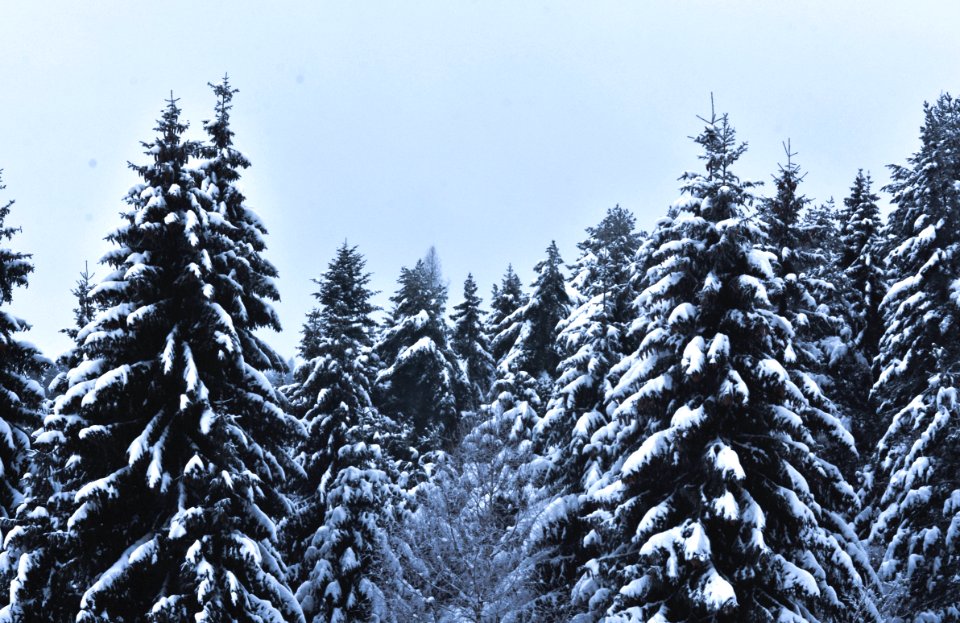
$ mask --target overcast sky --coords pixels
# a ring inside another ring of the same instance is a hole
[[[72,323],[70,290],[86,259],[101,277],[96,261],[109,248],[103,237],[118,225],[125,191],[138,180],[125,163],[145,161],[139,141],[153,139],[153,126],[172,89],[198,136],[215,103],[206,84],[229,72],[237,94],[233,118],[237,146],[253,161],[242,187],[270,231],[267,256],[280,270],[282,333],[271,340],[282,354],[293,355],[304,313],[313,305],[311,278],[319,276],[338,245],[345,239],[365,253],[377,289],[392,294],[399,271],[436,245],[456,304],[467,272],[474,271],[485,297],[511,261],[527,283],[551,238],[556,240],[566,261],[575,260],[577,240],[617,202],[636,213],[640,227],[649,227],[677,196],[677,176],[699,166],[691,137],[702,128],[696,116],[709,114],[711,92],[750,148],[738,171],[743,178],[768,180],[783,157],[781,142],[789,137],[807,176],[802,190],[817,201],[845,196],[859,166],[870,170],[880,185],[887,181],[886,163],[901,162],[916,148],[924,101],[958,88],[960,2],[723,2],[360,1],[318,2],[4,2],[0,12],[0,164],[7,187],[0,200],[17,199],[8,223],[24,227],[12,245],[34,254],[36,269],[28,290],[16,292],[13,310],[35,326],[29,337],[53,357],[69,344],[57,331]]]

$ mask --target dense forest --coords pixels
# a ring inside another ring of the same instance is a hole
[[[377,309],[363,252],[345,241],[316,280],[316,307],[305,314],[297,364],[289,367],[260,330],[279,330],[277,271],[265,256],[267,227],[247,205],[237,183],[250,162],[235,146],[229,118],[235,91],[226,79],[212,87],[215,102],[204,140],[188,140],[178,101],[170,96],[142,157],[98,280],[86,269],[75,284],[75,325],[64,329],[75,346],[53,361],[20,337],[29,322],[0,311],[0,606],[0,621],[24,623],[243,622],[727,622],[960,622],[960,274],[960,103],[946,94],[924,107],[919,150],[891,170],[891,184],[876,190],[868,173],[856,171],[842,201],[818,203],[803,195],[804,173],[788,143],[768,185],[740,179],[735,170],[745,150],[727,116],[711,111],[695,138],[701,159],[679,178],[679,197],[649,232],[638,231],[633,213],[616,205],[584,237],[570,263],[549,240],[528,287],[510,265],[485,304],[471,275],[463,283],[462,302],[448,309],[449,289],[435,250],[400,272],[389,310]],[[33,269],[29,253],[3,247],[0,251],[0,302],[8,308]],[[9,200],[0,209],[0,237],[15,240]],[[888,192],[893,209],[884,219],[877,191]]]

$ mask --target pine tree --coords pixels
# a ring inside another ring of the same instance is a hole
[[[527,298],[523,291],[522,283],[514,271],[512,265],[508,265],[499,288],[495,283],[492,289],[491,304],[491,311],[487,319],[486,331],[490,345],[490,351],[495,363],[499,365],[507,354],[515,341],[520,325],[509,323],[508,320],[515,312],[526,304]]]
[[[593,436],[608,423],[605,397],[608,390],[608,375],[613,364],[628,354],[627,329],[633,315],[630,269],[641,238],[634,230],[635,217],[617,205],[609,211],[597,227],[587,228],[588,238],[579,244],[581,256],[575,264],[574,286],[585,299],[558,326],[557,349],[564,356],[558,367],[558,376],[543,418],[536,426],[536,444],[551,466],[547,486],[552,509],[538,526],[539,547],[545,554],[538,570],[542,606],[554,611],[567,609],[570,605],[570,596],[582,565],[589,558],[584,540],[591,530],[584,518],[592,510],[584,506],[584,493],[600,478],[605,441]]]
[[[903,596],[890,615],[898,620],[917,622],[954,621],[960,619],[960,557],[957,552],[960,545],[960,455],[957,451],[960,432],[957,395],[960,384],[960,345],[955,338],[958,325],[956,280],[960,270],[960,172],[960,102],[945,94],[933,104],[926,104],[920,150],[908,159],[907,166],[891,166],[893,182],[888,187],[896,207],[888,219],[892,247],[885,261],[894,282],[881,303],[886,329],[880,341],[878,360],[879,377],[873,389],[880,422],[889,424],[880,442],[871,498],[878,512],[870,540],[885,549],[879,571],[882,578],[898,586]]]
[[[181,139],[185,129],[176,100],[170,98],[157,127],[158,138],[143,145],[153,162],[133,168],[143,180],[128,192],[124,224],[108,237],[117,247],[102,260],[112,269],[89,295],[105,310],[78,335],[85,359],[69,373],[69,389],[58,397],[44,434],[57,438],[73,477],[63,493],[72,496],[63,536],[66,557],[78,568],[75,594],[57,595],[56,600],[72,604],[77,621],[303,621],[298,603],[283,582],[284,566],[275,548],[276,519],[287,514],[290,506],[278,488],[293,467],[283,449],[301,430],[278,406],[278,399],[263,372],[284,363],[253,331],[261,327],[280,328],[269,301],[277,299],[274,268],[262,257],[264,228],[234,184],[248,162],[233,146],[228,120],[233,91],[225,81],[213,89],[218,99],[215,120],[206,124],[211,142],[205,146]],[[195,156],[204,159],[196,170],[188,164]]]
[[[877,202],[880,198],[871,191],[871,178],[860,169],[851,188],[851,195],[843,200],[845,208],[842,215],[843,227],[841,234],[842,248],[840,262],[848,281],[846,288],[852,297],[850,324],[854,331],[855,343],[869,363],[876,356],[880,337],[883,331],[883,320],[879,310],[880,303],[885,293],[885,283],[882,265],[882,258],[878,256],[882,223]]]
[[[761,246],[776,256],[776,266],[782,279],[778,288],[771,291],[771,300],[778,314],[788,322],[793,330],[790,349],[784,355],[794,381],[805,393],[808,401],[817,408],[841,416],[837,407],[825,394],[834,395],[845,380],[836,374],[848,357],[850,330],[836,309],[843,306],[837,298],[837,290],[834,284],[816,275],[825,267],[830,267],[835,260],[823,250],[824,232],[820,223],[805,218],[810,208],[811,201],[798,190],[805,176],[794,159],[795,155],[788,141],[784,146],[787,162],[773,178],[776,194],[761,201],[759,216],[767,227],[766,241]]]
[[[96,309],[89,294],[94,286],[93,281],[94,274],[90,273],[88,265],[85,263],[84,269],[80,274],[74,288],[70,292],[76,299],[76,306],[73,311],[74,317],[74,326],[66,329],[62,329],[61,332],[67,335],[76,342],[78,333],[88,324],[94,319]]]
[[[507,353],[497,365],[505,371],[523,370],[539,382],[541,399],[549,395],[560,359],[560,353],[557,347],[557,326],[569,313],[572,300],[567,290],[562,268],[562,260],[555,242],[551,242],[546,251],[547,257],[535,266],[536,277],[528,301],[503,321],[504,326],[496,340],[501,343],[506,336],[517,335]]]
[[[371,276],[365,272],[365,260],[356,248],[344,243],[328,266],[315,295],[321,306],[315,312],[314,357],[296,371],[294,384],[287,388],[292,406],[302,415],[308,433],[300,449],[306,475],[306,494],[292,519],[283,527],[293,541],[292,571],[298,587],[297,597],[309,622],[387,620],[382,589],[376,583],[381,560],[390,555],[384,517],[397,493],[387,473],[379,444],[390,428],[374,408],[370,397],[376,372],[371,358],[375,323],[371,315],[377,308],[369,301],[374,293],[367,287]]]
[[[5,541],[14,540],[24,529],[19,525],[26,521],[25,510],[36,490],[42,487],[44,474],[38,471],[32,474],[28,473],[31,448],[31,432],[40,427],[43,391],[35,379],[40,377],[50,363],[30,344],[17,338],[17,334],[31,327],[25,321],[12,315],[8,310],[0,310],[0,425],[3,441],[0,445],[0,525]],[[34,268],[29,255],[3,246],[0,250],[0,305],[8,306],[12,303],[14,288],[28,286],[28,277]],[[7,604],[11,593],[16,593],[18,576],[24,576],[29,573],[30,554],[7,546],[0,558],[0,573],[5,581],[12,582],[10,591],[1,591],[2,603]],[[10,200],[0,206],[0,239],[11,240],[21,229],[5,225],[15,201]],[[9,617],[10,607],[5,607],[0,613],[0,618]],[[37,516],[36,523],[42,523],[44,518]],[[0,181],[0,190],[7,188]]]
[[[860,468],[866,467],[876,448],[876,444],[883,431],[877,420],[875,407],[869,400],[870,389],[874,382],[873,363],[884,327],[880,304],[886,290],[881,247],[881,219],[876,203],[878,196],[871,192],[871,177],[859,170],[853,184],[850,196],[844,199],[844,208],[840,214],[841,226],[838,252],[834,262],[834,282],[837,286],[838,313],[849,328],[848,352],[835,374],[836,379],[834,395],[837,401],[850,416],[852,429],[861,455]]]
[[[4,441],[0,445],[0,517],[10,518],[23,500],[19,481],[27,466],[27,455],[30,448],[30,434],[40,423],[40,409],[44,392],[35,379],[40,377],[49,363],[34,346],[17,338],[17,334],[30,329],[30,325],[22,319],[15,317],[8,311],[0,310],[0,435]],[[10,306],[15,288],[28,286],[28,277],[34,270],[30,254],[0,246],[0,305]],[[22,230],[5,224],[15,201],[9,200],[0,207],[0,240],[10,240]],[[7,188],[0,179],[0,190]]]
[[[460,408],[467,390],[457,359],[447,342],[447,329],[443,318],[446,290],[431,267],[420,259],[413,269],[403,268],[398,281],[400,287],[391,300],[394,305],[375,350],[383,367],[377,375],[375,390],[375,404],[382,413],[408,427],[416,439],[416,445],[423,450],[433,450],[452,443],[458,432]]]
[[[598,516],[617,537],[604,542],[608,549],[584,567],[589,574],[602,572],[610,588],[594,594],[593,600],[609,603],[608,621],[837,621],[864,599],[862,573],[869,573],[865,557],[841,512],[857,499],[837,468],[822,459],[823,439],[852,448],[852,439],[835,417],[811,404],[805,388],[797,387],[791,368],[792,331],[770,298],[783,287],[774,254],[761,250],[764,225],[748,215],[751,183],[740,181],[731,168],[747,147],[738,144],[726,116],[710,118],[696,141],[704,150],[705,172],[683,175],[683,195],[651,237],[662,242],[651,256],[653,264],[642,280],[643,336],[633,365],[610,393],[618,406],[611,429],[613,463],[591,492],[592,499],[610,510]]]
[[[481,300],[477,295],[477,286],[471,273],[464,282],[464,301],[454,307],[455,312],[451,315],[454,325],[451,337],[451,346],[460,359],[469,388],[469,398],[465,405],[472,409],[477,409],[490,390],[495,376],[495,367],[483,328],[483,313],[480,308]]]

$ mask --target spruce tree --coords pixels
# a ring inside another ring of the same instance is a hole
[[[400,287],[391,300],[394,306],[374,350],[383,366],[377,376],[375,388],[375,404],[382,413],[410,429],[420,450],[433,450],[452,444],[458,432],[460,410],[466,393],[466,385],[455,354],[448,345],[446,325],[443,316],[447,290],[438,279],[434,269],[420,259],[413,269],[402,268],[398,282]]]
[[[804,392],[808,401],[817,408],[843,418],[843,414],[826,394],[833,395],[844,386],[844,380],[837,375],[849,353],[850,330],[837,308],[843,306],[838,299],[836,286],[822,277],[822,267],[830,267],[834,260],[822,247],[824,233],[819,223],[805,218],[812,202],[798,190],[805,176],[794,159],[795,155],[788,141],[784,145],[787,161],[773,177],[776,193],[760,202],[759,215],[767,230],[765,239],[760,246],[773,254],[777,259],[775,267],[781,279],[777,287],[770,292],[770,298],[778,314],[787,321],[792,329],[790,349],[784,353],[785,363],[789,363],[792,379]]]
[[[617,206],[609,210],[598,226],[587,228],[588,239],[578,244],[582,254],[575,264],[573,284],[584,299],[558,326],[557,349],[562,355],[551,399],[536,430],[537,453],[547,458],[550,471],[546,487],[553,509],[538,526],[539,548],[543,555],[537,571],[541,595],[541,608],[568,611],[571,594],[582,565],[589,556],[585,540],[591,529],[583,517],[592,511],[585,504],[584,494],[599,478],[603,468],[604,440],[593,436],[607,424],[606,397],[610,368],[628,354],[627,330],[633,316],[630,271],[641,238],[634,229],[635,218],[629,211]]]
[[[896,207],[889,218],[890,251],[886,261],[893,282],[881,304],[886,327],[880,342],[878,360],[879,377],[873,389],[879,420],[888,427],[879,444],[871,498],[877,511],[870,539],[884,550],[878,573],[899,588],[900,599],[889,614],[895,620],[932,622],[960,620],[960,555],[960,479],[958,388],[960,384],[960,345],[955,338],[958,325],[956,280],[960,272],[960,178],[960,102],[945,93],[933,104],[926,103],[920,150],[910,157],[906,166],[891,166],[893,182],[888,187]]]
[[[9,545],[11,540],[15,541],[24,529],[19,525],[27,522],[27,508],[37,490],[43,489],[47,474],[30,469],[31,433],[41,425],[41,411],[44,394],[37,380],[50,364],[36,348],[18,338],[17,334],[31,327],[24,320],[13,316],[8,309],[0,311],[0,423],[3,441],[0,445],[0,525],[6,546],[0,558],[0,575],[10,586],[10,590],[0,591],[4,605],[12,595],[19,591],[19,579],[29,574],[33,558],[30,551],[21,551]],[[12,302],[15,288],[28,286],[28,278],[34,269],[30,255],[5,246],[0,248],[0,305],[9,306]],[[15,201],[10,200],[0,206],[0,239],[11,241],[21,229],[5,224]],[[9,606],[0,611],[0,619],[12,620]],[[45,517],[38,515],[34,522],[46,525]],[[0,179],[0,190],[7,188]]]
[[[96,309],[90,296],[90,292],[94,286],[93,279],[94,275],[90,273],[88,265],[85,263],[84,270],[81,272],[71,293],[76,298],[76,306],[73,310],[74,318],[74,326],[61,330],[61,332],[67,335],[76,343],[78,333],[95,318]]]
[[[206,146],[185,139],[177,101],[170,98],[157,127],[158,138],[143,145],[152,162],[132,167],[143,180],[129,191],[123,225],[108,237],[117,247],[102,260],[111,270],[89,295],[105,310],[77,336],[85,359],[68,374],[69,389],[57,398],[44,435],[56,436],[73,477],[65,493],[71,495],[63,540],[66,556],[78,569],[74,593],[55,596],[58,601],[73,602],[78,623],[146,621],[303,621],[299,606],[284,582],[284,565],[275,548],[276,520],[289,512],[289,504],[279,488],[293,466],[283,450],[301,430],[282,410],[264,371],[284,363],[254,332],[261,327],[280,328],[269,302],[277,299],[274,268],[262,257],[264,228],[234,184],[248,161],[233,147],[228,115],[233,91],[225,81],[213,89],[217,97],[216,118],[205,125],[211,140]],[[202,159],[197,168],[190,168],[191,158]]]
[[[793,332],[770,298],[783,287],[775,255],[761,249],[764,226],[748,214],[751,183],[740,181],[731,168],[747,147],[738,144],[726,116],[711,117],[696,141],[702,148],[706,172],[683,175],[683,195],[652,235],[662,243],[651,255],[652,267],[642,279],[643,335],[633,364],[609,394],[619,403],[611,429],[613,462],[590,495],[610,512],[599,514],[615,537],[604,542],[607,549],[585,567],[588,574],[603,573],[610,588],[593,594],[593,600],[609,603],[607,621],[838,621],[864,600],[863,574],[869,572],[863,552],[841,513],[857,499],[837,468],[823,459],[824,439],[852,448],[852,440],[835,417],[813,405],[791,372]]]
[[[883,321],[880,311],[880,303],[885,293],[885,281],[879,247],[882,223],[877,202],[880,197],[871,191],[871,177],[859,170],[852,186],[850,195],[843,200],[845,208],[842,214],[843,227],[841,233],[842,246],[840,264],[847,279],[846,287],[851,298],[849,322],[854,332],[855,343],[868,363],[877,355],[880,337],[883,331]]]
[[[870,389],[874,382],[873,362],[878,352],[879,341],[884,329],[880,305],[886,290],[881,244],[881,218],[876,202],[879,197],[872,192],[870,176],[859,170],[840,216],[842,227],[840,231],[838,253],[834,263],[837,291],[838,310],[850,331],[847,355],[836,373],[835,398],[850,415],[851,425],[861,456],[861,467],[866,467],[875,452],[878,439],[884,432],[876,416],[875,406],[869,400]]]
[[[454,307],[454,313],[450,316],[454,323],[451,339],[451,346],[460,359],[469,389],[466,406],[473,410],[477,409],[490,390],[495,374],[495,366],[487,341],[483,326],[483,313],[480,307],[481,300],[477,293],[477,284],[469,273],[464,283],[464,300]]]
[[[291,559],[298,562],[290,567],[298,587],[297,596],[308,621],[323,622],[388,620],[382,589],[377,585],[379,567],[390,554],[384,521],[396,492],[386,470],[380,444],[390,427],[374,408],[370,397],[376,372],[371,353],[375,325],[371,315],[377,308],[369,301],[374,293],[367,287],[371,276],[365,272],[365,260],[356,248],[343,243],[328,266],[315,295],[321,306],[310,315],[315,319],[314,357],[296,370],[294,384],[286,388],[293,408],[302,415],[308,433],[300,449],[305,474],[306,492],[291,520],[284,526],[288,539],[294,540]]]
[[[39,426],[43,391],[37,382],[49,363],[33,345],[18,338],[18,334],[31,328],[25,320],[14,316],[7,310],[0,310],[0,435],[4,441],[0,445],[0,518],[10,518],[22,501],[20,478],[26,470],[28,453],[30,449],[30,433]],[[28,278],[34,269],[30,255],[7,247],[0,247],[0,305],[11,305],[15,288],[28,287]],[[10,200],[0,206],[0,240],[10,241],[21,229],[5,224],[14,201]],[[0,177],[0,190],[6,189]]]
[[[512,265],[508,265],[500,286],[493,284],[491,300],[491,310],[486,323],[486,331],[490,345],[490,351],[495,363],[499,365],[508,353],[516,338],[520,325],[509,323],[508,319],[520,308],[526,304],[527,298],[523,291],[522,283],[514,271]]]
[[[537,274],[529,298],[526,303],[503,321],[503,328],[497,336],[498,343],[508,336],[516,335],[509,350],[497,366],[505,371],[523,370],[536,380],[540,386],[541,400],[549,396],[560,359],[560,354],[556,342],[558,325],[569,313],[572,302],[562,270],[562,260],[555,242],[551,242],[546,251],[546,258],[538,263],[534,269]]]

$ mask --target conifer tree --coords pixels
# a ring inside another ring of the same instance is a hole
[[[588,575],[603,572],[608,586],[592,595],[594,602],[608,603],[608,621],[837,621],[864,599],[863,574],[868,572],[865,556],[841,513],[857,499],[837,468],[822,458],[823,439],[852,448],[850,436],[835,417],[813,405],[791,369],[792,330],[770,299],[782,286],[774,255],[761,249],[763,230],[748,214],[751,183],[740,181],[731,168],[747,147],[738,144],[726,116],[711,117],[696,141],[703,149],[706,172],[683,175],[683,195],[652,236],[662,243],[651,255],[652,267],[642,279],[643,336],[633,363],[609,394],[619,404],[611,427],[613,463],[591,492],[593,500],[609,509],[607,529],[614,534],[598,558],[585,566]]]
[[[834,398],[850,416],[852,430],[861,454],[860,468],[868,468],[879,438],[884,432],[877,418],[875,407],[869,400],[870,389],[875,380],[873,366],[884,327],[879,305],[886,291],[881,244],[881,219],[876,203],[878,196],[872,192],[870,176],[859,170],[853,184],[850,196],[844,199],[844,208],[841,213],[838,251],[833,263],[839,314],[849,329],[848,351],[842,363],[835,372]]]
[[[830,267],[834,260],[822,247],[824,233],[817,222],[806,218],[812,202],[798,190],[805,176],[795,160],[789,141],[783,145],[788,160],[773,178],[776,194],[761,201],[759,215],[767,229],[767,237],[761,246],[777,256],[776,268],[782,280],[777,288],[770,292],[772,302],[778,314],[789,323],[793,331],[789,349],[784,355],[794,381],[804,392],[808,401],[820,409],[842,417],[835,404],[825,394],[833,395],[838,391],[834,379],[844,382],[836,374],[849,354],[850,331],[837,309],[843,305],[838,299],[835,285],[817,275],[821,267]]]
[[[301,430],[283,411],[263,371],[284,363],[253,331],[261,327],[280,328],[269,301],[277,299],[274,268],[262,257],[264,227],[234,184],[248,161],[233,147],[228,115],[233,91],[225,81],[213,89],[218,99],[215,120],[206,124],[211,142],[205,146],[186,140],[177,101],[170,98],[157,127],[158,137],[143,146],[153,162],[133,168],[143,180],[129,191],[123,225],[108,237],[117,247],[102,260],[111,270],[89,295],[105,310],[77,336],[85,358],[68,375],[69,388],[58,398],[43,434],[56,439],[72,477],[63,494],[71,496],[62,539],[65,557],[78,568],[74,593],[55,596],[58,601],[72,602],[77,623],[147,621],[303,621],[299,606],[283,580],[285,568],[275,548],[276,520],[290,511],[279,486],[293,466],[283,450]],[[36,592],[26,591],[22,603],[40,602]],[[204,159],[197,169],[189,166],[193,157]]]
[[[958,440],[960,425],[957,396],[960,385],[960,345],[955,338],[958,325],[956,280],[960,272],[960,178],[960,102],[945,93],[933,104],[926,103],[920,150],[909,158],[906,166],[891,166],[893,182],[888,187],[896,207],[889,218],[891,250],[885,260],[893,282],[881,304],[886,327],[880,342],[878,359],[879,377],[873,389],[880,423],[889,424],[880,442],[871,498],[877,513],[870,540],[885,550],[878,573],[900,588],[901,598],[889,614],[892,619],[914,622],[946,622],[960,619],[960,555],[960,496]]]
[[[849,322],[854,332],[855,343],[868,363],[876,356],[880,337],[883,331],[883,321],[879,308],[885,292],[885,283],[881,258],[879,252],[882,222],[877,204],[879,197],[871,191],[871,177],[859,170],[852,186],[850,196],[844,199],[845,208],[842,215],[843,228],[841,234],[842,245],[840,263],[847,280],[846,288],[851,297]]]
[[[67,335],[76,342],[78,333],[88,324],[94,319],[96,309],[89,294],[94,286],[93,279],[94,275],[90,273],[88,265],[85,263],[84,270],[81,272],[71,293],[76,299],[76,306],[73,310],[74,318],[74,326],[66,329],[62,329],[61,332]]]
[[[526,304],[527,298],[523,291],[522,283],[514,271],[512,265],[508,265],[500,286],[493,284],[491,302],[491,311],[487,319],[486,331],[490,345],[490,352],[497,366],[508,353],[516,338],[520,325],[507,322],[514,312]]]
[[[452,442],[457,433],[460,411],[467,389],[457,359],[447,342],[447,329],[443,317],[447,290],[438,279],[435,270],[423,260],[419,260],[413,269],[402,268],[398,282],[400,287],[391,300],[394,305],[375,350],[383,368],[378,373],[375,389],[375,403],[381,412],[410,429],[420,450],[433,450]]]
[[[538,526],[539,548],[544,554],[537,570],[542,595],[540,607],[556,611],[568,609],[581,566],[589,558],[584,541],[591,529],[583,518],[591,511],[583,506],[584,494],[601,475],[604,442],[592,436],[607,423],[606,398],[608,378],[612,365],[627,355],[627,328],[633,316],[630,271],[640,240],[634,229],[635,218],[629,211],[617,206],[609,210],[598,226],[587,228],[588,239],[578,244],[582,255],[575,264],[573,283],[584,299],[558,326],[557,348],[563,357],[558,367],[558,376],[543,418],[537,425],[535,438],[539,453],[547,458],[550,471],[546,485],[552,509]]]
[[[43,486],[43,473],[28,474],[31,447],[31,433],[41,425],[41,408],[44,395],[42,389],[35,379],[40,377],[49,364],[36,348],[18,338],[17,334],[31,327],[25,321],[12,315],[9,311],[0,309],[0,420],[0,429],[3,441],[0,445],[0,527],[5,541],[15,537],[22,529],[15,526],[24,520],[25,509],[36,489]],[[34,270],[30,255],[5,246],[0,248],[0,305],[9,306],[12,302],[15,288],[27,287],[29,274]],[[17,551],[6,548],[0,559],[0,576],[7,582],[16,582],[16,577],[29,573],[29,564],[24,562]],[[0,206],[0,239],[10,241],[21,229],[5,224],[15,201],[10,200]],[[1,603],[7,604],[11,591],[3,590]],[[0,611],[0,617],[8,617],[9,607]],[[26,562],[31,560],[28,552],[24,552]],[[7,188],[0,180],[0,190]],[[42,522],[43,517],[37,517],[37,523]]]
[[[308,433],[300,449],[305,474],[306,494],[285,529],[293,541],[292,569],[298,587],[297,595],[308,621],[322,622],[388,620],[382,589],[377,584],[378,567],[390,553],[384,520],[396,492],[387,473],[380,445],[382,437],[390,432],[383,417],[376,412],[370,397],[376,370],[371,359],[375,323],[371,315],[377,308],[370,302],[369,274],[365,272],[365,260],[356,248],[342,245],[328,266],[315,295],[321,306],[315,312],[314,357],[296,371],[294,384],[285,389],[296,412],[301,413]]]
[[[505,319],[497,340],[501,341],[507,336],[516,335],[507,353],[497,365],[505,371],[522,370],[535,379],[540,386],[541,399],[549,395],[560,358],[560,353],[557,347],[557,326],[569,313],[572,302],[562,270],[562,260],[555,242],[551,242],[546,251],[547,256],[535,266],[536,277],[532,287],[531,295],[525,304]]]
[[[489,348],[483,326],[483,313],[480,308],[481,300],[477,295],[477,284],[469,273],[464,283],[464,301],[454,307],[455,312],[451,315],[454,325],[451,337],[451,346],[460,359],[469,388],[468,400],[465,405],[471,409],[477,409],[490,390],[495,374],[495,366]]]
[[[30,325],[6,310],[0,310],[0,435],[4,441],[0,445],[0,517],[10,518],[23,500],[19,481],[27,466],[27,454],[30,448],[30,434],[40,423],[40,409],[44,392],[35,379],[41,375],[49,363],[34,346],[18,338],[17,334],[30,329]],[[30,255],[7,247],[0,247],[0,305],[10,306],[15,288],[28,286],[28,277],[34,270]],[[10,241],[21,229],[5,224],[15,201],[9,200],[0,207],[0,240]],[[7,188],[0,178],[0,190]]]

